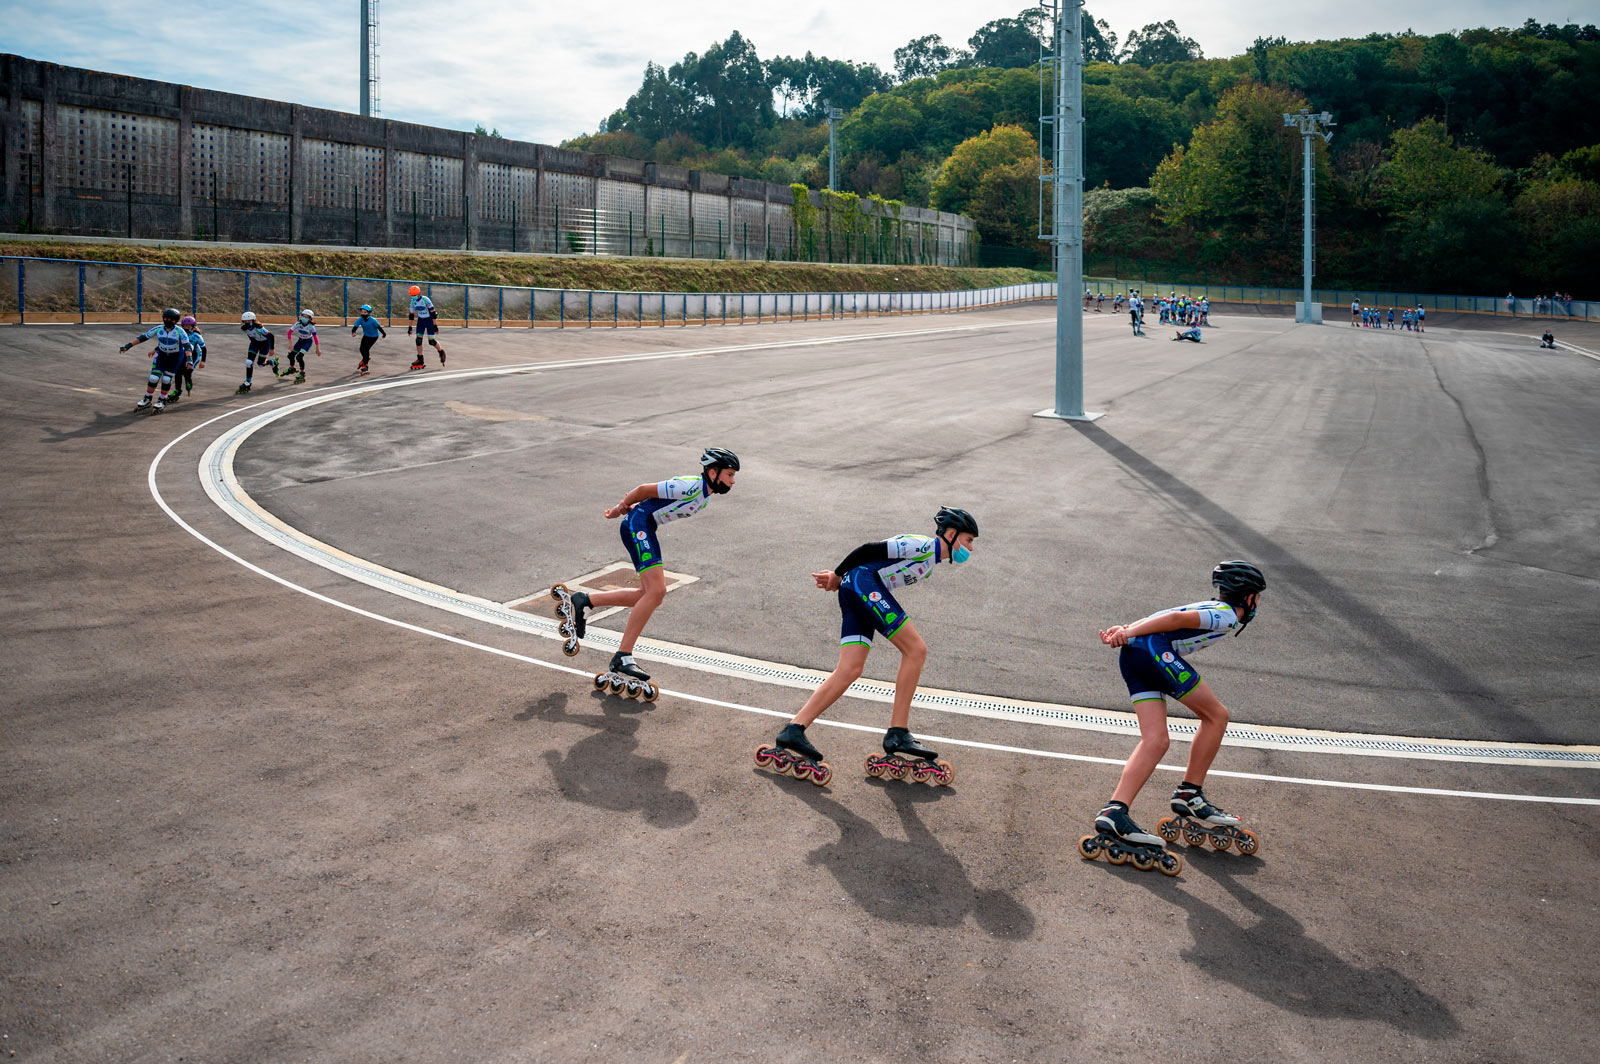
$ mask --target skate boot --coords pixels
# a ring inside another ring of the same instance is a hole
[[[774,745],[763,744],[755,750],[756,766],[773,771],[780,775],[793,775],[796,779],[807,780],[818,786],[824,786],[831,780],[832,769],[822,758],[822,754],[806,739],[804,726],[791,722],[778,734]]]
[[[1177,876],[1183,867],[1181,857],[1164,849],[1160,838],[1141,829],[1132,819],[1125,805],[1114,800],[1107,805],[1095,819],[1096,834],[1082,837],[1078,845],[1080,856],[1087,860],[1093,860],[1103,852],[1109,863],[1119,865],[1131,862],[1137,870],[1147,871],[1158,867],[1164,875]]]
[[[279,370],[279,363],[277,359],[273,358],[268,363],[274,374],[275,378],[285,375]]]
[[[240,384],[236,390],[236,394],[240,395],[249,394],[251,390],[251,382],[247,381]]]
[[[648,682],[650,676],[637,667],[631,655],[619,651],[612,656],[607,671],[596,675],[594,681],[596,689],[611,694],[620,694],[627,698],[653,702],[659,697],[659,688]]]
[[[1164,818],[1156,824],[1158,832],[1169,842],[1175,842],[1181,834],[1189,847],[1201,847],[1208,841],[1216,850],[1226,850],[1235,846],[1241,855],[1252,855],[1259,850],[1259,839],[1251,830],[1239,827],[1242,818],[1225,812],[1208,801],[1199,786],[1185,782],[1173,793],[1170,806],[1176,816]]]
[[[292,383],[297,384],[306,383],[306,374],[303,372],[299,372],[294,377]]]
[[[909,774],[914,782],[930,782],[940,786],[947,786],[953,782],[953,769],[949,762],[938,759],[936,752],[921,745],[906,728],[891,727],[887,730],[883,743],[884,755],[868,755],[865,762],[866,773],[869,777],[902,780]]]
[[[564,639],[563,652],[568,656],[575,656],[579,651],[586,628],[584,613],[590,606],[589,596],[582,592],[571,592],[564,583],[557,583],[551,587],[551,596],[555,603],[554,612],[558,620],[558,631]]]
[[[135,411],[141,411],[148,410],[151,406],[153,401],[153,397],[147,394],[139,400],[135,407]]]
[[[420,356],[409,367],[409,371],[416,371],[426,369],[425,363]]]
[[[446,355],[443,347],[436,348],[438,355],[441,367],[446,363]]]
[[[358,375],[363,377],[369,375],[369,367],[367,362],[364,361],[358,364]]]
[[[150,408],[151,414],[159,414],[164,411],[166,404],[165,400],[161,397],[157,397],[154,401]]]
[[[181,389],[175,387],[165,398],[165,402],[169,405],[178,402],[182,394]]]

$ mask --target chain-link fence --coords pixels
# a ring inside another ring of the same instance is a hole
[[[410,281],[20,257],[0,257],[0,323],[140,323],[157,320],[169,306],[206,322],[234,321],[246,310],[268,323],[291,323],[302,309],[310,309],[321,323],[350,324],[366,304],[386,326],[407,321]],[[1032,283],[985,289],[930,292],[688,293],[554,289],[423,282],[441,325],[464,327],[629,327],[746,323],[949,311],[1055,298],[1054,283]]]

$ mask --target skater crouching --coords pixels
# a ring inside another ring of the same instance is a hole
[[[575,655],[586,632],[585,611],[618,605],[631,610],[618,650],[613,656],[606,672],[596,676],[596,686],[654,702],[658,692],[631,654],[649,619],[665,597],[666,583],[662,554],[656,534],[659,525],[695,515],[708,504],[710,497],[731,491],[741,463],[732,451],[718,447],[707,447],[701,455],[702,473],[639,485],[603,514],[609,520],[621,517],[620,536],[640,580],[640,588],[592,593],[570,592],[564,584],[553,585],[551,592],[565,641],[563,651],[570,656]]]
[[[1255,834],[1237,827],[1241,820],[1210,803],[1201,787],[1220,747],[1229,719],[1229,712],[1185,657],[1233,631],[1237,636],[1253,619],[1266,582],[1259,568],[1246,561],[1231,560],[1220,563],[1211,574],[1217,598],[1162,611],[1131,624],[1114,626],[1099,633],[1103,644],[1120,648],[1119,665],[1138,718],[1141,738],[1111,798],[1094,821],[1097,834],[1080,841],[1081,855],[1092,860],[1103,848],[1111,859],[1132,857],[1137,867],[1150,868],[1160,859],[1163,872],[1175,875],[1182,865],[1161,857],[1162,838],[1144,831],[1130,816],[1130,806],[1169,748],[1165,698],[1175,698],[1200,718],[1183,781],[1173,794],[1169,805],[1177,817],[1164,819],[1157,827],[1170,842],[1182,834],[1191,846],[1209,839],[1218,850],[1236,843],[1241,853],[1253,853],[1259,847]]]
[[[842,617],[839,660],[834,669],[775,740],[775,747],[761,746],[756,753],[757,764],[823,785],[831,778],[831,769],[804,733],[860,677],[872,646],[873,632],[880,632],[901,652],[890,722],[883,743],[884,757],[868,756],[866,764],[868,775],[904,778],[909,771],[915,780],[947,785],[954,779],[949,764],[918,743],[908,730],[910,705],[928,652],[924,641],[889,589],[904,588],[928,578],[938,562],[964,563],[969,557],[979,526],[966,510],[944,507],[935,515],[936,537],[904,534],[858,546],[834,569],[811,574],[819,590],[836,591]]]

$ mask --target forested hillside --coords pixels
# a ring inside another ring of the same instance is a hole
[[[1440,291],[1600,292],[1600,116],[1600,32],[1593,26],[1538,24],[1428,36],[1406,34],[1299,43],[1263,36],[1243,55],[1211,59],[1171,21],[1131,30],[1126,37],[1084,13],[1088,250],[1091,267],[1264,283],[1294,283],[1299,275],[1299,135],[1283,127],[1280,114],[1304,106],[1336,116],[1335,138],[1316,152],[1320,283],[1403,287]],[[1037,182],[1040,35],[1049,33],[1036,8],[979,27],[963,48],[923,35],[896,51],[896,70],[809,54],[764,60],[740,33],[666,67],[650,64],[638,91],[593,133],[567,142],[574,147],[817,188],[826,186],[828,163],[824,99],[847,112],[838,129],[840,189],[848,193],[966,213],[978,221],[992,262],[1040,258]]]

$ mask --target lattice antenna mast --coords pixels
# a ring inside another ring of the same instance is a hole
[[[364,117],[380,114],[379,85],[379,0],[361,0],[360,112]]]

